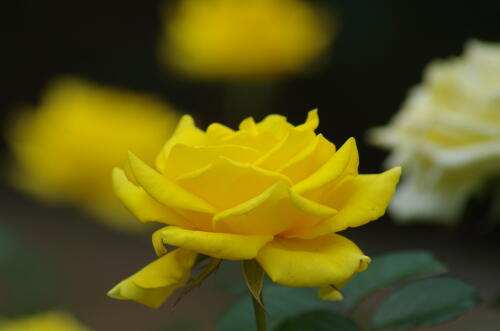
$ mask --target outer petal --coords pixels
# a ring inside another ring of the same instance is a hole
[[[205,167],[220,157],[224,157],[238,162],[247,163],[251,163],[259,157],[260,153],[256,150],[245,146],[229,145],[224,145],[204,147],[194,147],[181,144],[178,144],[172,147],[163,171],[164,175],[173,180],[184,174],[186,174]]]
[[[188,226],[190,222],[170,209],[159,203],[148,195],[141,187],[136,185],[129,181],[123,170],[115,167],[112,174],[114,191],[118,197],[131,212],[143,223],[153,221],[173,225],[179,225]]]
[[[317,109],[313,109],[308,112],[306,121],[302,124],[296,127],[297,129],[302,130],[309,130],[314,131],[319,125],[319,120],[318,111]]]
[[[176,129],[173,135],[166,143],[157,157],[156,162],[156,167],[161,171],[163,171],[168,157],[173,146],[177,144],[183,144],[191,146],[197,146],[205,144],[205,132],[196,127],[194,121],[192,117],[188,115],[183,115],[179,121]]]
[[[237,205],[255,197],[277,182],[283,182],[291,185],[290,180],[285,176],[278,173],[256,167],[249,164],[244,164],[221,158],[203,170],[182,177],[177,180],[177,183],[189,191],[204,199],[219,210],[223,210]]]
[[[227,137],[233,136],[236,132],[232,129],[226,126],[219,123],[212,123],[207,127],[206,134],[207,145],[216,145],[220,144],[223,140],[229,138]]]
[[[297,239],[287,239],[277,238],[268,244],[260,250],[257,259],[260,264],[273,281],[286,286],[299,287],[312,287],[329,285],[343,284],[358,272],[364,270],[370,261],[355,244],[346,238],[336,234],[331,234],[309,240]]]
[[[246,118],[240,122],[239,127],[240,131],[245,131],[253,135],[258,135],[259,132],[258,127],[253,117],[248,117]]]
[[[357,173],[358,164],[359,164],[358,154],[354,138],[350,138],[346,142],[326,163],[310,176],[293,186],[293,190],[300,194],[310,191],[319,189],[339,178],[342,175]]]
[[[116,299],[125,300],[132,300],[143,304],[153,308],[157,308],[178,288],[186,284],[189,279],[192,267],[195,261],[197,253],[182,249],[177,249],[151,263],[132,276],[124,280],[118,284],[108,292],[108,296]]]
[[[207,213],[214,213],[216,208],[172,182],[151,168],[133,154],[129,152],[129,162],[135,177],[139,184],[143,187],[145,191],[158,201],[163,204],[169,207]]]
[[[395,219],[401,223],[420,222],[428,222],[446,224],[451,225],[460,219],[461,213],[465,207],[467,199],[471,194],[482,182],[477,178],[470,177],[456,173],[450,170],[447,172],[439,171],[442,169],[430,169],[418,166],[412,167],[419,163],[417,161],[411,167],[405,167],[405,175],[399,185],[396,193],[389,206],[389,212]],[[460,178],[460,182],[456,180]],[[454,180],[447,180],[453,178]]]
[[[286,117],[281,115],[275,114],[268,115],[261,121],[256,125],[259,132],[272,132],[280,136],[284,136],[290,128],[294,128],[294,126],[288,122]]]
[[[251,117],[242,121],[240,125],[240,131],[226,138],[225,143],[237,144],[251,147],[256,149],[267,155],[266,158],[262,158],[261,162],[265,159],[269,158],[267,166],[271,169],[275,168],[280,165],[279,159],[285,158],[285,154],[291,152],[285,148],[280,148],[276,145],[284,144],[282,146],[289,144],[294,148],[296,147],[287,137],[292,131],[305,133],[307,130],[309,135],[314,135],[313,131],[317,127],[319,120],[316,111],[310,111],[306,123],[294,128],[294,126],[287,122],[286,117],[274,114],[266,116],[261,122],[257,123]],[[291,155],[296,154],[293,150]]]
[[[312,238],[333,232],[337,232],[345,229],[349,227],[357,227],[377,219],[383,215],[393,195],[401,173],[401,167],[396,167],[381,174],[373,175],[360,175],[347,178],[325,196],[325,204],[332,206],[338,210],[337,214],[313,228],[295,235],[295,237],[306,238]]]
[[[308,176],[315,172],[329,160],[335,153],[335,146],[320,134],[311,142],[311,143],[289,160],[282,165],[278,170],[280,172],[288,176],[295,184],[303,180]]]
[[[318,296],[324,300],[335,301],[339,301],[343,299],[343,297],[342,293],[333,287],[329,285],[321,287],[318,291]]]
[[[265,153],[272,149],[283,137],[278,136],[275,132],[268,131],[262,132],[246,130],[241,130],[232,135],[228,136],[222,139],[222,143],[226,144],[244,146],[257,150],[262,153]],[[242,124],[246,121],[249,122],[249,120],[245,120]]]
[[[216,258],[235,260],[251,259],[256,257],[258,252],[264,245],[272,240],[274,236],[268,235],[242,235],[223,233],[219,233],[189,230],[174,226],[169,226],[157,231],[155,235],[156,239],[160,239],[165,244],[176,246],[187,249]],[[159,247],[159,243],[154,243],[154,247]]]
[[[263,168],[273,170],[277,169],[297,154],[316,138],[315,134],[311,131],[304,131],[292,129],[284,139],[283,139],[259,159],[255,164]]]
[[[326,218],[336,214],[335,210],[327,206],[321,205],[313,201],[304,198],[291,191],[284,182],[279,182],[268,189],[258,196],[232,208],[222,211],[214,216],[214,229],[219,232],[228,232],[241,234],[258,235],[275,235],[284,231],[299,223],[315,224]]]

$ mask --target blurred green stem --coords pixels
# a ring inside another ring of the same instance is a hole
[[[265,312],[263,306],[251,295],[252,299],[255,317],[257,329],[257,331],[267,331],[266,320]],[[263,301],[262,294],[261,292],[260,299],[262,303]]]

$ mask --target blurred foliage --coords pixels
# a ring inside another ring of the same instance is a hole
[[[267,314],[268,322],[268,328],[272,330],[286,320],[298,314],[313,310],[322,309],[330,309],[331,303],[319,300],[313,291],[309,288],[291,288],[272,283],[263,289],[263,300]],[[250,295],[245,295],[235,303],[223,316],[219,323],[219,330],[222,331],[255,331],[255,323],[253,315],[252,301]]]
[[[368,269],[354,277],[348,285],[341,289],[345,300],[338,305],[337,313],[331,303],[316,299],[311,288],[286,288],[273,283],[265,282],[263,292],[265,309],[267,313],[269,330],[277,331],[294,330],[327,330],[344,331],[357,330],[357,324],[364,325],[365,321],[359,321],[353,313],[353,308],[361,303],[362,299],[376,292],[377,297],[382,297],[378,307],[370,307],[374,312],[369,327],[377,329],[390,327],[411,328],[447,321],[454,318],[481,302],[479,294],[473,287],[457,279],[449,277],[436,277],[432,275],[446,271],[445,266],[430,253],[423,251],[395,251],[375,257]],[[255,323],[253,319],[250,295],[245,294],[223,316],[219,324],[220,331],[238,330],[245,331],[255,330]],[[377,291],[389,286],[392,291]],[[399,287],[400,283],[409,280],[410,282]],[[410,279],[419,277],[415,282]]]
[[[13,238],[13,234],[7,229],[0,226],[0,291],[2,294],[0,297],[0,311],[3,317],[9,317],[35,313],[53,307],[57,304],[59,295],[56,276],[49,269],[50,264],[39,255],[25,247],[20,246],[18,242]]]
[[[498,308],[500,308],[500,295],[499,295],[495,298],[494,302],[494,305]]]
[[[433,278],[421,280],[407,285],[391,294],[378,308],[373,319],[373,325],[376,329],[389,327],[410,328],[414,328],[426,325],[430,325],[451,320],[477,304],[481,301],[477,292],[473,287],[458,280],[452,278],[444,277],[442,278]]]
[[[336,312],[328,310],[314,310],[299,315],[287,320],[274,329],[276,331],[302,331],[306,330],[323,331],[341,330],[342,331],[355,331],[359,330],[355,323],[351,320]]]
[[[365,297],[376,290],[388,285],[394,284],[409,278],[429,274],[444,272],[446,269],[442,263],[435,259],[431,253],[423,251],[397,251],[384,254],[373,260],[369,267],[368,271],[357,274],[346,286],[341,289],[345,299],[341,303],[342,306],[348,309],[352,308],[357,304]]]
[[[3,227],[0,226],[0,266],[5,264],[9,259],[11,254],[13,253],[15,245],[12,235],[8,230]]]

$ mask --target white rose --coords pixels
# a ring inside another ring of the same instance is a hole
[[[387,126],[371,130],[370,139],[378,145],[392,149],[392,153],[386,161],[388,165],[397,164],[405,167],[405,174],[389,210],[398,221],[438,221],[442,223],[452,223],[457,221],[469,197],[490,178],[500,175],[500,43],[489,43],[477,41],[469,41],[462,56],[444,60],[435,60],[425,70],[423,83],[411,90],[408,98],[399,112]]]

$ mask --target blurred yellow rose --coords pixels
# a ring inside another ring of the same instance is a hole
[[[405,168],[405,177],[389,209],[397,219],[403,222],[414,221],[424,221],[450,223],[457,222],[469,197],[492,175],[500,176],[500,44],[469,41],[462,56],[444,60],[437,60],[431,63],[425,71],[423,83],[413,89],[402,108],[389,125],[373,130],[371,137],[375,143],[393,150],[387,161],[387,165],[402,164]]]
[[[171,108],[152,97],[100,86],[74,78],[65,77],[54,81],[46,91],[38,107],[23,112],[17,115],[7,129],[7,139],[14,156],[14,161],[10,168],[9,179],[18,187],[50,202],[76,204],[105,221],[109,225],[123,230],[136,228],[139,223],[134,220],[113,193],[109,175],[114,167],[124,164],[128,149],[149,160],[153,160],[157,150],[172,133],[179,117]]]
[[[91,330],[84,326],[71,315],[61,312],[54,311],[12,320],[4,320],[0,319],[0,331],[89,331]]]
[[[160,46],[161,57],[166,63],[184,74],[200,78],[227,78],[231,79],[272,78],[286,74],[303,70],[330,45],[333,35],[331,23],[323,12],[302,0],[181,0],[174,13],[166,12],[164,20],[164,36]]]
[[[155,170],[131,153],[125,170],[116,168],[113,173],[115,192],[129,209],[143,222],[155,221],[168,224],[153,235],[154,246],[159,255],[165,253],[165,244],[179,247],[115,286],[108,294],[114,298],[134,300],[156,308],[176,289],[186,284],[197,254],[203,254],[218,259],[239,260],[256,259],[272,280],[283,285],[297,287],[320,287],[320,296],[326,299],[339,299],[340,295],[335,289],[366,268],[370,260],[353,242],[335,233],[350,227],[357,227],[382,216],[393,194],[400,175],[400,168],[395,168],[381,174],[358,175],[358,154],[354,138],[350,139],[337,151],[334,145],[321,135],[315,133],[319,120],[316,111],[311,111],[305,123],[298,126],[290,125],[284,116],[270,115],[258,124],[251,118],[244,119],[236,131],[217,123],[211,124],[206,131],[199,130],[188,115],[182,118],[173,136],[158,155]]]

